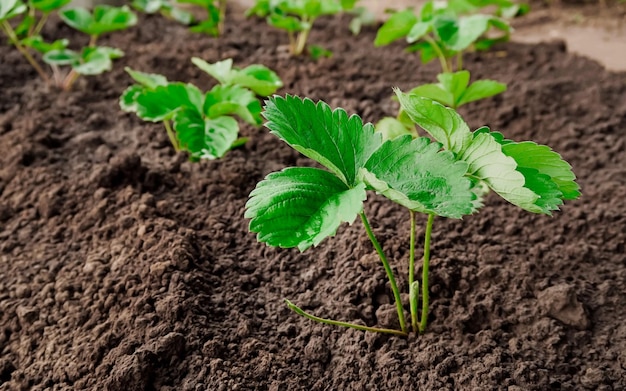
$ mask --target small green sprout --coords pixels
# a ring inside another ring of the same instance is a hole
[[[428,276],[432,227],[436,216],[459,219],[478,210],[482,206],[483,184],[510,202],[530,212],[549,214],[567,200],[576,199],[580,194],[569,164],[548,147],[529,142],[513,142],[485,127],[472,132],[457,112],[427,98],[395,92],[408,117],[427,132],[434,139],[404,135],[385,141],[372,124],[366,124],[356,115],[349,116],[343,109],[332,110],[327,104],[291,96],[269,98],[263,113],[270,131],[296,150],[322,165],[325,169],[306,167],[291,167],[268,175],[251,193],[246,206],[245,217],[250,219],[249,231],[257,233],[257,240],[272,246],[287,248],[296,247],[302,252],[334,234],[343,222],[351,223],[359,216],[388,276],[395,301],[400,330],[365,326],[322,318],[309,314],[287,300],[288,307],[297,313],[317,322],[369,331],[405,336],[411,331],[422,334],[426,330],[429,308],[429,285]],[[391,265],[373,231],[363,208],[368,190],[376,192],[407,209],[410,221],[408,277],[410,324],[406,321],[400,293]],[[415,226],[417,213],[427,214],[421,283],[415,280]],[[421,298],[421,315],[417,312]]]
[[[456,58],[456,71],[463,70],[463,53],[471,48],[480,49],[487,49],[495,43],[508,40],[512,29],[506,20],[496,16],[487,14],[477,14],[465,15],[454,5],[458,2],[436,2],[431,0],[423,5],[417,16],[411,9],[394,13],[380,28],[375,39],[375,46],[384,46],[404,37],[410,45],[408,51],[419,51],[423,64],[438,58],[443,73],[451,73],[454,69],[452,60]],[[485,34],[493,28],[501,33],[496,37],[486,37]]]
[[[267,23],[277,28],[287,31],[289,39],[289,50],[292,55],[298,56],[304,53],[307,49],[307,43],[308,37],[316,19],[324,15],[334,15],[344,11],[348,11],[353,9],[355,4],[358,0],[256,0],[256,4],[245,13],[248,16],[266,17]],[[314,57],[329,56],[330,52],[320,47],[310,48],[309,49]],[[355,25],[352,27],[353,31],[360,29],[360,25]]]
[[[211,65],[200,58],[192,58],[193,63],[221,82],[205,94],[192,84],[177,82],[171,82],[161,75],[145,73],[126,68],[127,73],[138,83],[129,87],[120,98],[120,106],[124,111],[136,113],[138,117],[146,121],[163,123],[175,151],[188,151],[191,160],[220,158],[231,149],[246,142],[245,138],[238,138],[239,126],[233,114],[248,123],[257,126],[262,123],[260,102],[255,95],[268,96],[282,86],[282,82],[274,72],[261,65],[252,65],[243,69],[233,68],[231,58]]]

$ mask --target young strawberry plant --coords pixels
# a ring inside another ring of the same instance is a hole
[[[409,94],[425,97],[431,99],[451,108],[456,109],[465,104],[490,97],[506,91],[506,85],[497,81],[489,80],[480,80],[470,84],[470,75],[469,71],[464,70],[453,73],[444,73],[437,75],[439,83],[433,84],[425,84],[411,90]],[[376,125],[376,130],[382,132],[384,139],[392,138],[401,134],[415,134],[415,125],[402,109],[396,118],[390,117],[386,117],[380,120]]]
[[[302,252],[334,234],[343,222],[351,223],[359,216],[388,276],[399,319],[400,330],[366,326],[323,318],[310,314],[287,300],[288,308],[314,321],[362,330],[406,336],[410,331],[422,333],[426,330],[429,307],[429,283],[428,279],[432,226],[436,216],[458,219],[475,212],[482,206],[483,186],[487,186],[511,203],[531,212],[549,214],[567,200],[578,198],[580,192],[569,164],[548,147],[529,142],[513,142],[485,127],[472,132],[457,112],[429,99],[396,91],[403,109],[411,120],[425,130],[433,139],[404,135],[384,141],[372,124],[366,124],[356,115],[349,116],[343,109],[332,110],[327,104],[293,96],[274,97],[267,101],[264,114],[269,130],[293,148],[326,168],[292,167],[268,175],[251,193],[246,206],[245,217],[250,219],[249,231],[257,233],[257,240],[272,246],[287,248],[296,247]],[[408,274],[410,324],[406,321],[399,288],[392,267],[372,229],[363,207],[368,190],[377,192],[406,209],[410,220]],[[421,283],[415,280],[416,213],[427,214]],[[417,309],[421,299],[421,314]]]
[[[192,14],[176,6],[176,3],[172,0],[135,0],[130,4],[134,9],[147,14],[152,14],[159,13],[167,18],[173,19],[183,24],[188,25],[192,23],[194,19]]]
[[[186,25],[189,25],[192,32],[202,33],[216,37],[223,33],[226,14],[227,0],[221,0],[134,0],[131,5],[138,10],[149,14],[160,13],[164,16],[175,20]],[[204,9],[206,13],[206,19],[202,20],[196,20],[191,12],[184,11],[177,3],[181,4],[185,3],[200,7]]]
[[[169,138],[176,152],[183,150],[188,152],[191,160],[220,158],[229,150],[246,142],[245,138],[238,138],[239,126],[233,115],[236,115],[246,122],[256,126],[261,124],[261,104],[255,95],[266,96],[272,94],[283,85],[280,78],[272,71],[261,65],[252,65],[243,69],[233,68],[231,59],[213,64],[209,64],[198,58],[193,58],[192,62],[221,82],[205,93],[192,84],[168,81],[164,76],[140,72],[127,68],[126,70],[137,83],[129,87],[120,98],[120,106],[124,111],[136,113],[138,117],[146,121],[163,123]]]
[[[102,5],[95,7],[92,13],[82,8],[67,9],[59,12],[61,19],[70,26],[89,35],[90,39],[88,46],[79,51],[75,51],[68,48],[69,44],[68,40],[62,39],[52,42],[47,42],[41,37],[40,33],[50,13],[67,4],[68,0],[44,0],[32,1],[27,4],[22,3],[17,0],[1,0],[0,9],[0,21],[2,29],[9,38],[10,42],[19,50],[47,84],[52,84],[49,76],[41,67],[30,51],[39,52],[44,62],[52,67],[54,84],[65,89],[69,89],[80,75],[94,75],[102,73],[111,69],[113,60],[123,56],[123,52],[118,49],[108,47],[96,46],[97,38],[103,34],[118,30],[124,29],[136,24],[136,16],[126,7],[113,7]],[[12,28],[8,20],[21,15],[23,19],[16,29]],[[71,66],[71,71],[64,76],[60,70],[60,66]]]
[[[245,13],[248,16],[266,17],[267,23],[277,28],[287,31],[289,42],[289,48],[291,55],[298,56],[308,50],[313,57],[326,56],[330,55],[329,51],[313,45],[307,48],[307,43],[308,37],[316,19],[324,15],[334,15],[344,11],[353,10],[355,3],[359,0],[256,0],[256,4]],[[354,30],[358,26],[353,26]]]
[[[410,45],[408,51],[419,51],[423,64],[438,58],[443,73],[451,73],[455,68],[458,72],[463,69],[463,53],[471,48],[480,49],[488,48],[497,42],[505,41],[509,39],[511,28],[506,20],[490,14],[466,14],[467,10],[462,7],[458,6],[459,2],[436,2],[431,0],[423,5],[418,15],[411,10],[400,11],[393,14],[380,28],[375,39],[375,46],[384,46],[404,37]],[[501,34],[496,37],[486,37],[485,34],[493,28]],[[456,69],[453,65],[453,59],[456,59]]]

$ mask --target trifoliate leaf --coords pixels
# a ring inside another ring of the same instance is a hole
[[[320,101],[316,104],[308,98],[303,100],[298,97],[288,95],[284,98],[276,96],[266,102],[264,116],[267,120],[266,126],[273,133],[303,154],[328,168],[345,182],[348,186],[352,186],[357,182],[359,170],[381,143],[381,135],[374,132],[374,127],[370,123],[363,125],[361,118],[355,115],[349,117],[343,109],[332,110],[326,103]]]
[[[302,252],[313,245],[318,245],[324,238],[335,235],[339,225],[345,222],[352,223],[363,207],[363,202],[366,198],[365,185],[361,182],[351,189],[335,176],[327,171],[315,168],[295,167],[268,175],[251,193],[246,206],[245,217],[250,219],[250,231],[256,232],[258,241],[285,248],[298,247]]]
[[[443,144],[444,148],[455,153],[465,150],[472,141],[472,134],[467,125],[457,112],[427,98],[402,93],[399,89],[394,89],[402,108],[413,121],[425,130],[439,142]]]
[[[81,7],[72,8],[61,11],[59,15],[63,21],[71,27],[90,35],[98,35],[127,28],[137,23],[137,16],[126,6],[118,7],[114,7],[106,5],[97,5],[93,10],[93,14],[86,9]]]
[[[478,206],[476,194],[471,190],[472,184],[466,176],[468,166],[465,162],[456,160],[453,154],[448,151],[440,151],[441,145],[437,143],[431,143],[429,139],[422,137],[413,140],[411,136],[405,135],[386,142],[372,155],[366,164],[365,180],[373,189],[395,202],[406,207],[411,210],[426,213],[430,213],[445,217],[458,218],[474,212]]]
[[[234,118],[226,116],[215,118],[203,118],[201,114],[194,109],[184,108],[174,114],[173,121],[173,127],[176,132],[176,136],[182,149],[187,150],[193,159],[214,159],[222,157],[231,147],[237,138],[239,128],[237,122]]]
[[[254,125],[260,125],[262,121],[260,114],[261,107],[253,92],[245,88],[234,85],[216,85],[206,94],[204,104],[204,113],[210,118],[214,118],[231,114],[236,114],[245,121]]]
[[[461,96],[466,90],[468,86],[470,78],[470,74],[469,71],[464,70],[457,72],[445,72],[437,75],[437,78],[443,89],[449,92],[454,98],[455,105]]]

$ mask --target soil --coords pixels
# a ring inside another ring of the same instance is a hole
[[[334,57],[316,62],[285,55],[286,36],[256,20],[241,20],[233,14],[224,37],[216,39],[188,33],[185,28],[157,16],[141,17],[140,26],[101,39],[127,52],[111,73],[81,80],[70,93],[46,88],[19,54],[5,45],[0,46],[0,337],[0,390],[621,390],[626,389],[626,73],[610,73],[594,61],[568,53],[563,42],[536,45],[509,43],[489,52],[468,54],[464,62],[475,78],[492,78],[509,84],[503,95],[470,105],[461,111],[472,127],[487,125],[516,140],[531,139],[551,146],[573,165],[584,195],[550,217],[525,213],[491,195],[482,211],[461,221],[437,219],[434,227],[429,329],[424,335],[405,338],[368,333],[313,323],[286,309],[284,297],[316,315],[386,327],[398,327],[391,293],[383,270],[359,223],[342,226],[336,236],[305,252],[265,247],[249,232],[242,212],[249,193],[266,174],[289,165],[312,164],[261,128],[241,127],[250,141],[221,160],[192,163],[174,154],[163,128],[119,111],[117,99],[130,82],[123,66],[158,73],[208,89],[213,81],[189,62],[194,55],[211,62],[232,56],[238,67],[260,62],[277,71],[286,84],[280,91],[320,99],[372,121],[394,114],[398,106],[390,99],[392,85],[407,89],[435,78],[437,64],[422,65],[399,44],[375,49],[373,27],[353,38],[344,19],[321,19],[310,40],[334,51]],[[372,193],[365,209],[399,277],[402,291],[407,292],[408,213]],[[45,32],[48,37],[70,36],[74,44],[87,41],[54,20]]]

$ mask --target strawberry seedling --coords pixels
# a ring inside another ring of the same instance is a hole
[[[269,130],[293,148],[326,168],[292,167],[268,175],[251,193],[246,206],[245,217],[250,219],[250,231],[257,233],[257,240],[271,246],[287,248],[296,247],[302,252],[334,234],[343,222],[351,223],[359,216],[387,274],[395,301],[400,330],[365,326],[313,316],[287,300],[288,307],[300,315],[322,323],[404,336],[411,331],[422,333],[426,330],[429,307],[429,287],[428,276],[432,227],[436,216],[459,219],[475,212],[481,207],[484,185],[512,203],[530,212],[548,214],[559,208],[563,201],[577,198],[580,194],[569,164],[548,147],[529,142],[513,142],[485,127],[472,132],[457,112],[429,99],[396,91],[400,103],[410,119],[425,130],[434,139],[405,135],[384,141],[372,124],[366,124],[356,115],[349,116],[343,109],[332,110],[327,104],[291,96],[270,98],[266,103],[264,114]],[[368,190],[376,192],[407,209],[410,222],[408,280],[409,291],[410,325],[405,319],[404,308],[391,265],[375,235],[363,208]],[[421,283],[415,280],[415,213],[427,214]],[[417,304],[421,298],[421,315]]]
[[[265,17],[268,24],[277,28],[287,31],[289,40],[289,50],[292,55],[298,56],[307,51],[315,58],[322,56],[330,56],[330,52],[317,46],[311,46],[307,48],[307,40],[316,19],[324,15],[334,15],[344,11],[352,10],[357,0],[256,0],[255,5],[246,12],[247,16]],[[355,31],[359,26],[352,27]]]
[[[192,84],[168,81],[164,76],[140,72],[127,68],[126,70],[137,83],[129,87],[120,98],[120,106],[124,111],[136,113],[138,117],[146,121],[163,123],[175,151],[187,150],[192,160],[221,158],[228,150],[245,143],[246,139],[238,138],[239,126],[233,114],[248,123],[257,126],[261,124],[261,104],[255,95],[266,96],[272,94],[283,85],[280,78],[272,71],[261,65],[252,65],[243,69],[233,68],[231,59],[212,64],[198,58],[192,58],[193,63],[221,82],[205,93]]]

